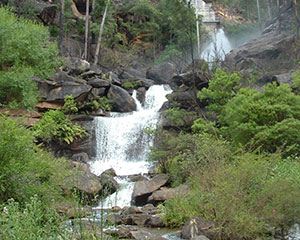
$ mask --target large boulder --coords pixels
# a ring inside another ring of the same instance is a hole
[[[148,198],[148,202],[152,203],[156,205],[159,203],[160,203],[175,197],[175,196],[186,197],[190,190],[189,186],[185,185],[181,185],[175,188],[163,188],[152,193]]]
[[[149,196],[155,191],[166,185],[168,181],[169,177],[165,174],[160,174],[149,180],[139,181],[135,183],[132,195],[132,201],[136,206],[144,205],[146,204]]]
[[[90,85],[95,88],[106,88],[110,86],[110,82],[108,80],[96,78],[93,78],[89,80],[88,83]]]
[[[112,100],[113,101],[113,105],[112,109],[113,111],[122,112],[128,112],[135,111],[136,109],[136,105],[135,101],[126,90],[120,87],[113,85],[111,85],[107,95],[108,99]]]
[[[199,101],[197,97],[196,92],[193,91],[185,88],[182,88],[167,95],[167,98],[169,102],[169,107],[172,108],[178,108],[188,110],[192,110],[196,109],[199,105]]]
[[[208,83],[210,78],[210,76],[208,73],[201,71],[194,72],[190,71],[174,76],[170,81],[170,85],[175,91],[179,87],[183,85],[200,90],[205,87],[206,88],[208,87]]]
[[[88,165],[87,164],[73,161],[69,161],[74,171],[74,174],[72,175],[67,179],[66,178],[66,183],[67,189],[69,188],[74,189],[78,191],[89,200],[91,201],[95,199],[101,193],[102,187],[98,178],[95,174],[92,173]]]
[[[114,175],[113,175],[108,172],[103,172],[99,177],[100,182],[103,188],[103,191],[101,191],[105,194],[111,194],[117,191],[119,187],[119,186],[118,182],[114,179]]]
[[[156,84],[168,84],[172,78],[177,72],[175,65],[172,64],[168,62],[167,62],[156,66],[149,68],[146,73],[146,77],[149,79],[153,79]]]
[[[75,57],[69,57],[67,60],[67,65],[64,70],[66,70],[69,74],[74,75],[79,75],[89,70],[90,68],[90,63],[85,60]]]

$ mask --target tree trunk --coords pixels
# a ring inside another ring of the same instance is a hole
[[[262,29],[261,15],[260,8],[260,0],[257,0],[257,4],[258,18],[260,30]]]
[[[63,45],[64,29],[64,0],[60,0],[60,11],[59,26],[60,30],[59,37],[59,42],[58,46],[60,51],[60,55],[64,54],[63,53],[62,45]]]
[[[269,20],[272,20],[273,17],[272,12],[272,5],[271,0],[267,0],[267,7],[269,18]]]
[[[296,37],[299,38],[299,26],[298,11],[297,0],[294,0],[295,13],[296,25]]]
[[[88,58],[88,44],[89,28],[89,0],[86,0],[86,7],[85,24],[85,38],[84,55],[84,59],[87,60]]]
[[[108,2],[105,8],[105,10],[103,16],[102,21],[100,26],[98,39],[95,53],[94,62],[95,66],[98,62],[98,58],[101,45],[103,30],[104,25],[107,13],[108,7],[109,2]]]
[[[95,4],[96,0],[92,0],[92,7],[91,12],[94,13],[95,9]],[[93,32],[91,34],[92,40],[91,41],[93,45],[95,42],[95,33]],[[92,15],[92,17],[91,21],[94,22],[95,18],[94,20],[94,15]]]

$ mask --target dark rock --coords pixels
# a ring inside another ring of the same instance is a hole
[[[146,88],[144,87],[139,87],[137,90],[137,98],[140,102],[142,105],[145,101],[146,91]]]
[[[67,65],[65,69],[66,70],[72,75],[79,75],[84,72],[88,71],[90,68],[90,63],[85,60],[79,59],[81,58],[73,57],[69,57],[67,60]]]
[[[159,112],[163,112],[169,109],[170,108],[169,103],[167,100],[166,103],[165,101],[159,110]]]
[[[46,100],[49,101],[63,101],[65,96],[68,95],[72,95],[75,99],[83,95],[87,95],[91,89],[93,87],[86,85],[79,84],[77,83],[72,83],[68,82],[63,85],[64,86],[58,87],[53,89],[49,92]]]
[[[142,211],[145,212],[153,212],[157,210],[157,209],[153,204],[149,203],[147,204],[142,207]]]
[[[67,82],[71,82],[75,83],[76,81],[77,80],[73,77],[67,74],[67,73],[63,71],[59,71],[54,74],[53,79],[56,83],[56,86],[62,86],[63,84],[63,83]]]
[[[101,174],[105,174],[113,177],[117,176],[117,175],[114,169],[112,168],[106,170]]]
[[[92,95],[96,98],[105,96],[106,94],[106,88],[93,88],[91,91]]]
[[[146,222],[147,222],[150,217],[150,215],[140,213],[142,214],[133,214],[125,215],[121,215],[123,225],[124,224],[129,225],[133,225],[144,226]]]
[[[77,162],[86,163],[89,161],[89,157],[87,153],[83,152],[82,153],[78,153],[73,155],[72,158],[72,160]]]
[[[170,109],[171,108],[177,108],[189,110],[196,109],[198,106],[198,100],[196,95],[197,94],[190,90],[180,89],[180,90],[172,92],[173,93],[169,94],[166,96],[169,102]]]
[[[128,68],[126,69],[122,69],[124,70],[120,73],[119,77],[122,79],[128,79],[133,80],[139,78],[146,78],[146,73],[144,71],[138,70],[132,68]]]
[[[170,81],[170,83],[171,87],[175,90],[176,89],[182,85],[185,85],[189,87],[195,88],[198,90],[200,90],[205,87],[206,88],[208,87],[208,83],[210,78],[210,75],[205,72],[199,71],[198,71],[193,74],[193,72],[188,72],[178,75],[174,76]]]
[[[75,189],[81,193],[89,199],[87,200],[94,200],[100,193],[102,189],[102,187],[96,175],[91,172],[89,166],[86,164],[73,161],[70,161],[72,168],[74,168],[75,172],[75,174],[66,179],[66,184],[67,188]]]
[[[102,70],[98,65],[90,64],[90,70],[94,72],[96,75],[101,76],[102,72]]]
[[[121,82],[117,74],[113,72],[109,72],[108,75],[108,77],[112,84],[119,86],[121,86],[122,83]]]
[[[163,188],[152,193],[148,198],[148,202],[150,202],[156,205],[161,202],[163,202],[170,199],[175,197],[176,196],[184,197],[187,196],[190,190],[189,186],[185,185],[181,185],[175,188]]]
[[[111,194],[117,191],[119,187],[119,185],[117,181],[113,178],[113,176],[105,172],[99,176],[99,179],[103,189],[102,192],[104,194]]]
[[[215,234],[215,226],[214,222],[210,221],[207,221],[199,217],[196,217],[191,220],[187,221],[182,229],[181,233],[181,237],[184,239],[194,239],[192,238],[198,239],[197,237],[203,236],[203,235],[209,238],[213,238],[213,237]]]
[[[147,70],[146,75],[147,78],[153,80],[157,84],[168,84],[174,75],[177,73],[176,68],[173,64],[166,62],[167,63],[163,63],[157,66],[152,67]]]
[[[148,197],[155,191],[166,185],[168,181],[168,176],[165,174],[160,174],[149,180],[139,181],[135,183],[134,189],[132,195],[132,202],[137,205],[137,206],[146,204],[147,200]]]
[[[92,78],[94,79],[90,79],[88,82],[88,84],[95,88],[106,88],[110,86],[110,82],[108,80],[96,78]]]
[[[247,43],[239,47],[234,49],[229,53],[225,56],[224,66],[237,71],[243,71],[251,74],[255,70],[259,70],[272,71],[277,72],[281,68],[290,66],[285,66],[284,61],[281,57],[292,44],[293,44],[294,38],[293,34],[279,34],[276,32],[270,32],[250,41]]]
[[[143,211],[139,208],[135,206],[132,206],[128,207],[124,207],[122,210],[121,215],[125,215],[136,214],[143,213]]]
[[[53,4],[49,4],[42,6],[42,2],[35,1],[35,7],[37,3],[38,4],[41,5],[42,9],[40,12],[39,17],[43,22],[43,23],[47,25],[51,25],[54,24],[56,19],[57,5]]]
[[[80,75],[83,79],[88,79],[93,77],[97,75],[96,72],[95,72],[91,70],[90,70],[86,72],[85,72]]]
[[[182,129],[186,128],[186,129],[190,128],[193,124],[195,120],[199,118],[199,116],[196,112],[192,112],[186,111],[181,117],[181,118],[175,120],[171,120],[168,118],[168,114],[167,112],[163,112],[160,114],[159,121],[160,126],[165,130],[176,129]]]
[[[156,215],[157,216],[152,216],[146,220],[145,225],[147,227],[156,228],[165,227],[165,225],[163,221],[160,216]]]
[[[127,91],[120,87],[113,85],[110,88],[107,96],[108,98],[109,99],[113,101],[113,105],[112,109],[113,111],[122,112],[128,112],[135,111],[136,109],[136,105],[135,101],[130,95]]]
[[[133,175],[129,175],[128,178],[129,178],[131,182],[135,182],[139,181],[148,180],[146,177],[141,174],[137,174]]]

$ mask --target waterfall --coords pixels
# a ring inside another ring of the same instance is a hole
[[[220,28],[217,31],[209,45],[203,50],[200,57],[208,62],[212,62],[217,60],[221,61],[224,60],[226,54],[232,50],[232,46],[225,34],[224,30]]]
[[[136,92],[132,96],[136,99],[137,105],[137,111],[129,113],[111,113],[111,117],[95,117],[96,131],[96,145],[97,152],[95,161],[90,164],[92,170],[96,175],[100,175],[104,171],[110,168],[114,169],[118,176],[144,173],[148,172],[149,165],[147,161],[147,156],[153,143],[153,137],[144,131],[148,128],[155,129],[158,121],[159,114],[159,110],[163,103],[167,100],[165,96],[172,91],[167,85],[154,85],[146,92],[145,103],[142,105],[136,98]],[[101,203],[101,208],[111,207],[112,203],[121,207],[130,204],[131,192],[133,187],[133,183],[128,183],[122,178],[117,179],[121,186],[120,190],[109,198],[103,203]]]

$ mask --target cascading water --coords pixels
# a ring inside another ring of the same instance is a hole
[[[226,54],[232,50],[232,46],[230,42],[226,36],[224,30],[220,28],[217,31],[209,45],[203,50],[200,57],[208,62],[212,62],[216,60],[224,60]]]
[[[91,169],[96,175],[100,175],[104,171],[110,168],[114,169],[118,176],[123,176],[142,173],[147,173],[149,166],[146,160],[151,147],[153,144],[153,137],[144,131],[148,128],[156,128],[159,116],[159,110],[163,103],[167,100],[165,96],[172,91],[167,85],[156,85],[149,88],[146,94],[145,102],[143,107],[137,99],[137,111],[129,113],[111,113],[111,117],[99,117],[95,118],[96,130],[97,155],[95,161],[91,163]],[[101,203],[101,208],[108,208],[116,205],[122,207],[130,204],[131,194],[133,187],[133,183],[129,183],[122,177],[118,179],[120,186],[120,190]],[[132,95],[135,99],[136,92]]]

